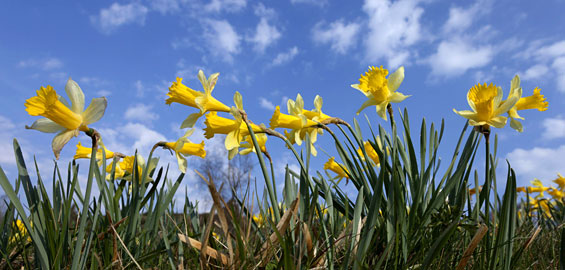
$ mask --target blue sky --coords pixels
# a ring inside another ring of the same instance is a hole
[[[382,66],[392,71],[403,64],[406,76],[398,91],[412,96],[395,107],[409,110],[414,129],[418,128],[423,115],[428,122],[446,120],[446,138],[443,143],[444,159],[449,157],[465,120],[453,113],[452,109],[467,109],[466,92],[477,83],[491,82],[502,87],[506,95],[513,75],[520,74],[525,95],[530,95],[534,87],[540,87],[549,102],[549,108],[546,112],[524,111],[524,133],[519,133],[508,127],[494,130],[500,137],[499,157],[510,161],[517,172],[521,186],[536,177],[549,184],[558,172],[565,173],[565,114],[564,106],[565,80],[565,22],[561,13],[565,8],[565,1],[475,1],[340,1],[306,0],[270,1],[226,0],[134,1],[4,1],[0,10],[0,108],[0,164],[10,178],[15,178],[16,172],[12,155],[12,138],[18,138],[29,163],[36,157],[44,175],[50,175],[54,158],[50,146],[52,135],[23,129],[37,119],[25,113],[24,101],[42,86],[51,85],[63,95],[66,80],[70,77],[77,81],[85,93],[88,102],[94,97],[107,96],[108,104],[105,116],[92,126],[100,131],[109,150],[132,154],[135,148],[146,154],[158,140],[174,141],[185,132],[178,128],[186,116],[197,110],[177,104],[164,105],[168,88],[178,75],[191,88],[202,89],[195,76],[200,68],[207,74],[221,73],[213,96],[231,106],[234,90],[242,93],[246,110],[255,123],[268,123],[275,106],[280,105],[285,112],[285,101],[301,92],[307,108],[313,109],[312,101],[318,93],[324,98],[323,112],[350,122],[366,97],[350,87],[369,66]],[[268,147],[273,153],[280,172],[286,163],[296,164],[280,142],[270,139]],[[63,151],[60,162],[70,162],[78,140],[88,145],[86,136],[82,135],[70,142]],[[194,199],[203,199],[194,187],[198,179],[189,173],[184,183]],[[223,138],[215,138],[207,142],[207,151],[222,151]],[[335,155],[329,136],[322,136],[318,146]],[[375,126],[383,123],[372,107],[364,111]],[[158,150],[162,162],[177,163],[167,152]],[[321,151],[314,163],[321,167],[328,157]],[[203,139],[202,132],[197,132],[190,138],[198,143]],[[197,158],[189,158],[189,166]],[[203,128],[202,120],[196,126]]]

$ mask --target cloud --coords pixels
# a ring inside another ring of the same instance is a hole
[[[229,22],[225,20],[207,20],[205,23],[207,27],[204,34],[206,39],[208,43],[212,54],[223,57],[225,61],[229,62],[233,62],[233,54],[239,53],[240,49],[240,43],[241,37],[237,33]]]
[[[561,56],[562,57],[557,58],[553,61],[552,66],[557,72],[557,74],[555,74],[556,78],[556,83],[559,91],[564,92],[565,92],[565,55]]]
[[[324,6],[329,2],[326,0],[291,0],[291,3],[294,4],[310,4],[320,6]]]
[[[530,149],[524,149],[518,148],[507,154],[506,157],[517,174],[518,185],[528,185],[531,180],[538,178],[547,185],[551,184],[550,180],[555,179],[558,172],[563,173],[565,168],[563,165],[563,156],[565,156],[565,145],[560,145],[562,146],[549,148],[537,147]]]
[[[0,164],[7,164],[11,165],[15,164],[15,159],[13,153],[13,146],[12,142],[15,132],[15,124],[8,118],[4,116],[0,115],[0,151],[3,155],[0,155]]]
[[[153,106],[151,105],[147,105],[139,103],[140,104],[135,104],[129,107],[128,108],[124,114],[124,118],[127,120],[136,120],[144,122],[150,122],[158,119],[159,115],[151,111],[151,110]]]
[[[555,118],[548,118],[543,120],[542,124],[544,128],[544,130],[542,134],[542,137],[546,139],[554,139],[565,138],[565,119],[561,117],[557,117]]]
[[[60,59],[51,57],[52,58],[38,59],[33,59],[23,60],[19,62],[17,66],[23,68],[37,68],[48,71],[61,68],[63,65],[62,61]]]
[[[126,5],[122,5],[118,3],[113,3],[110,7],[105,9],[101,9],[97,16],[91,16],[90,19],[92,24],[99,28],[100,31],[107,34],[111,33],[121,26],[129,24],[133,24],[144,25],[147,13],[148,13],[149,9],[143,5],[138,3],[130,3]]]
[[[268,20],[263,17],[260,21],[256,27],[255,35],[248,39],[250,42],[254,43],[254,49],[259,52],[263,53],[265,49],[276,42],[281,36],[279,30],[274,26],[269,24]]]
[[[281,65],[290,61],[296,57],[296,56],[299,52],[298,48],[295,46],[288,50],[288,52],[284,52],[277,54],[277,55],[272,62],[271,66],[276,66]]]
[[[322,22],[316,24],[313,30],[313,40],[317,43],[327,44],[331,44],[331,49],[336,52],[341,54],[345,54],[349,49],[355,46],[358,32],[359,32],[360,26],[359,24],[355,23],[344,24],[342,20],[338,20],[329,24],[325,29],[322,25]]]
[[[446,23],[444,24],[443,29],[444,34],[449,34],[455,32],[461,32],[467,30],[478,17],[489,12],[491,8],[492,1],[485,0],[483,1],[477,1],[471,6],[467,8],[459,7],[454,7],[450,8],[449,13],[449,17]]]
[[[367,61],[377,61],[382,59],[386,59],[390,68],[397,67],[407,62],[411,54],[409,46],[413,45],[421,39],[420,17],[423,13],[423,8],[419,7],[417,0],[400,0],[393,3],[387,0],[383,1],[379,0],[366,0],[362,10],[369,16],[368,26],[369,30],[365,37],[364,42]]]
[[[136,96],[139,97],[143,97],[145,93],[145,89],[142,82],[139,80],[137,80],[134,84],[135,90],[136,88]]]
[[[104,89],[97,91],[96,94],[98,96],[106,97],[111,95],[112,93],[111,91]]]
[[[241,10],[246,7],[247,3],[246,0],[211,0],[208,4],[204,6],[204,10],[208,12],[212,12],[217,13],[224,11],[229,12],[237,12]]]
[[[258,3],[254,8],[254,14],[259,17],[269,19],[275,19],[277,15],[275,10],[271,8],[267,8],[263,3]]]
[[[151,5],[152,9],[156,10],[162,14],[173,13],[179,10],[180,9],[180,5],[178,1],[176,0],[151,0]]]
[[[445,40],[440,43],[436,52],[428,58],[428,62],[432,69],[433,76],[455,76],[463,74],[470,69],[482,67],[488,64],[494,56],[494,49],[490,46],[475,47],[461,39],[456,39],[452,40]]]
[[[260,107],[268,110],[273,111],[275,108],[274,104],[270,101],[263,97],[260,97],[259,99],[259,103]]]
[[[548,67],[542,64],[536,64],[525,71],[521,77],[521,79],[527,80],[532,79],[538,79],[541,77],[545,76],[548,72],[549,71]]]

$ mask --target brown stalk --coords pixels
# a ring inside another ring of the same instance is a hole
[[[224,265],[228,265],[228,257],[224,254],[223,254],[212,248],[211,247],[203,248],[203,244],[199,241],[195,239],[185,236],[187,235],[181,234],[179,232],[178,236],[180,241],[190,245],[192,247],[196,249],[201,251],[202,253],[215,259],[219,261]]]
[[[271,234],[269,238],[263,245],[262,249],[263,251],[261,256],[260,267],[265,267],[272,255],[271,252],[273,246],[279,243],[279,239],[277,233],[282,236],[288,228],[290,224],[291,219],[298,209],[300,198],[296,198],[291,204],[289,208],[283,215],[280,220],[276,227],[276,231]]]
[[[468,260],[471,258],[474,251],[479,243],[483,238],[487,232],[488,228],[485,224],[481,224],[471,241],[470,243],[464,252],[462,257],[456,268],[458,270],[464,270],[467,265]]]

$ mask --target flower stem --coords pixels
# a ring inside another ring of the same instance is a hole
[[[390,117],[391,123],[390,121],[391,125],[391,127],[392,129],[395,124],[394,118],[393,116],[393,112],[392,105],[389,103],[387,106],[387,111]]]

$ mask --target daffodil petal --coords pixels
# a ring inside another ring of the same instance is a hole
[[[100,98],[94,98],[89,105],[82,115],[83,117],[83,125],[88,125],[93,123],[101,119],[105,112],[105,110],[107,106],[107,100],[104,96]]]
[[[234,148],[228,151],[228,158],[229,160],[233,159],[233,156],[234,158],[236,154],[237,156],[238,150],[237,148]]]
[[[493,118],[486,122],[490,125],[497,128],[502,128],[506,125],[507,119],[505,116],[498,116]]]
[[[184,158],[181,154],[177,152],[176,155],[179,168],[179,169],[182,173],[186,173],[187,166],[187,162],[186,158]]]
[[[242,97],[242,95],[237,91],[236,91],[233,98],[234,102],[234,103],[238,109],[243,110]]]
[[[49,119],[45,118],[41,118],[37,120],[30,126],[25,126],[26,129],[34,129],[42,132],[49,133],[56,133],[66,129],[65,128]]]
[[[204,89],[205,91],[207,87],[208,89],[208,82],[203,71],[201,70],[200,69],[197,75],[197,77],[201,83]]]
[[[494,97],[493,102],[493,106],[495,107],[499,107],[500,103],[501,104],[503,96],[503,92],[501,87],[497,87],[497,95]]]
[[[387,108],[386,108],[388,104],[387,102],[382,102],[384,103],[378,104],[376,105],[376,109],[377,113],[380,117],[386,121],[387,121],[387,117],[386,112]]]
[[[79,133],[78,130],[64,130],[55,136],[52,142],[52,148],[56,159],[59,159],[60,153],[65,144],[73,137],[77,137]]]
[[[370,94],[370,93],[363,90],[359,87],[359,84],[351,84],[350,86],[355,89],[359,90],[360,91],[366,96],[368,97]]]
[[[366,100],[358,110],[356,113],[358,116],[359,114],[359,113],[367,107],[379,104],[374,100],[375,99],[369,98],[370,99]]]
[[[511,80],[511,84],[509,96],[513,95],[514,94],[516,89],[519,88],[520,88],[520,79],[518,75],[514,75],[516,76]]]
[[[522,123],[513,118],[511,118],[510,126],[514,129],[519,132],[523,132],[523,128]]]
[[[453,109],[454,112],[459,115],[465,118],[470,119],[476,119],[476,112],[467,110],[456,111],[458,110]]]
[[[238,148],[240,144],[239,141],[240,130],[238,129],[234,130],[227,134],[225,141],[225,148],[228,150],[235,149],[233,148]]]
[[[404,68],[405,67],[401,66],[395,72],[389,76],[388,81],[388,87],[391,92],[395,92],[398,88],[402,82],[404,78]]]
[[[398,103],[402,101],[411,96],[412,95],[405,95],[399,92],[393,92],[390,97],[390,102],[393,103]]]
[[[182,129],[187,128],[193,128],[196,122],[203,114],[200,112],[197,113],[194,113],[189,115],[182,123],[180,128]]]
[[[515,105],[519,98],[516,96],[514,96],[507,99],[507,100],[498,107],[494,107],[497,109],[494,111],[494,115],[498,115],[506,113]]]
[[[314,105],[316,109],[316,112],[321,112],[321,109],[323,105],[323,100],[321,96],[317,95],[316,96],[314,100]]]
[[[253,148],[246,148],[239,152],[240,155],[246,155],[252,152],[253,152]]]
[[[208,82],[208,86],[207,93],[210,94],[211,94],[217,82],[219,75],[219,73],[215,73],[210,75],[207,81]]]
[[[65,90],[71,102],[71,110],[76,113],[81,114],[83,112],[85,104],[85,100],[84,93],[76,82],[70,78],[69,78],[65,87]]]
[[[299,94],[298,93],[296,98],[295,105],[295,110],[300,113],[301,113],[304,107],[304,102],[302,96]]]

